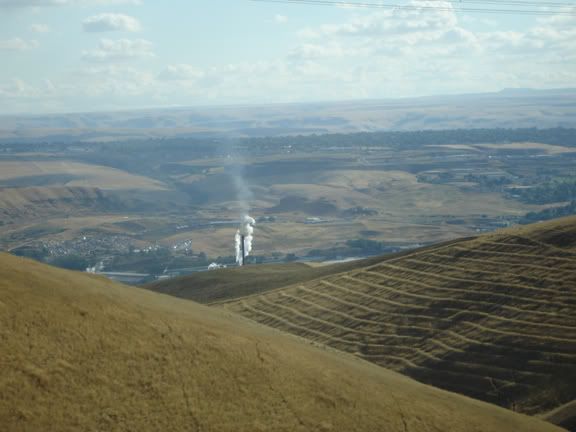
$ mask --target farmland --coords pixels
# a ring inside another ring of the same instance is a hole
[[[315,260],[357,257],[410,248],[494,230],[529,219],[533,221],[569,213],[573,207],[565,187],[574,179],[575,141],[572,129],[526,130],[501,130],[385,132],[307,136],[264,137],[240,139],[218,138],[176,138],[122,142],[40,142],[0,145],[0,247],[53,262],[59,262],[50,250],[66,250],[71,254],[84,254],[69,247],[85,237],[97,245],[109,237],[122,236],[127,240],[109,253],[82,257],[93,265],[102,262],[109,271],[121,269],[156,274],[161,269],[176,274],[207,265],[205,261],[229,264],[238,217],[246,206],[258,222],[254,254],[254,262],[273,262],[296,258]],[[147,259],[127,255],[125,250],[165,250],[152,270]],[[530,192],[546,189],[546,200],[533,202]],[[203,259],[173,259],[186,243],[185,253]]]

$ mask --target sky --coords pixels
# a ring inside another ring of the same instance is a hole
[[[517,14],[475,14],[454,10],[454,3],[442,0],[393,0],[380,3],[444,8],[405,10],[258,2],[245,0],[0,0],[0,114],[104,111],[162,107],[251,104],[391,98],[498,91],[507,88],[559,88],[576,87],[576,7],[561,9],[575,15],[528,16]],[[573,0],[566,0],[562,2],[576,5]]]

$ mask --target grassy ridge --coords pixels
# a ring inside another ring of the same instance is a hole
[[[0,404],[0,423],[6,431],[76,431],[80,430],[197,431],[428,431],[432,430],[504,432],[514,430],[551,432],[559,429],[547,423],[429,387],[345,354],[323,350],[234,316],[185,301],[113,283],[101,278],[51,268],[35,262],[0,254]]]
[[[358,261],[341,263],[323,266],[315,267],[302,263],[268,264],[216,270],[207,272],[202,272],[147,284],[145,288],[158,292],[196,301],[204,304],[208,304],[229,300],[263,292],[335,273],[347,271],[365,263],[372,263],[375,259],[368,259]]]
[[[258,322],[334,347],[433,385],[530,414],[541,413],[574,399],[576,393],[576,217],[501,232],[462,242],[443,244],[399,256],[371,265],[228,303],[224,307]]]
[[[401,253],[321,266],[313,266],[302,263],[251,265],[239,268],[222,269],[206,272],[198,272],[193,274],[147,284],[144,287],[153,291],[191,300],[204,304],[211,304],[225,302],[235,299],[266,292],[293,284],[306,282],[311,280],[368,266],[390,259],[402,256],[410,252],[401,252]],[[453,244],[453,240],[442,244]]]

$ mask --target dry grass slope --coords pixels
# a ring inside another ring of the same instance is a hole
[[[375,264],[223,304],[225,308],[256,321],[353,354],[426,383],[529,414],[543,413],[576,398],[576,217],[499,232],[462,242],[444,244],[388,259]]]
[[[204,304],[211,304],[260,293],[271,290],[333,274],[347,271],[362,265],[367,265],[382,260],[379,258],[314,267],[303,263],[269,264],[222,269],[206,272],[199,272],[188,275],[148,284],[145,288],[158,292],[192,300]]]
[[[68,212],[74,212],[80,204],[85,208],[91,210],[99,210],[105,208],[105,196],[102,191],[96,188],[74,187],[34,187],[12,188],[0,188],[0,214],[3,218],[15,220],[26,218],[40,217],[57,213]]]
[[[426,386],[343,353],[319,349],[302,341],[221,311],[159,294],[116,284],[100,278],[51,268],[35,262],[0,254],[0,421],[2,431],[250,431],[491,431],[560,431],[548,423]]]

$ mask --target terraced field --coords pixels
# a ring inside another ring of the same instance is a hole
[[[540,224],[422,250],[349,271],[221,304],[225,308],[253,320],[355,355],[433,385],[529,414],[543,413],[576,398],[576,235],[576,217]]]

